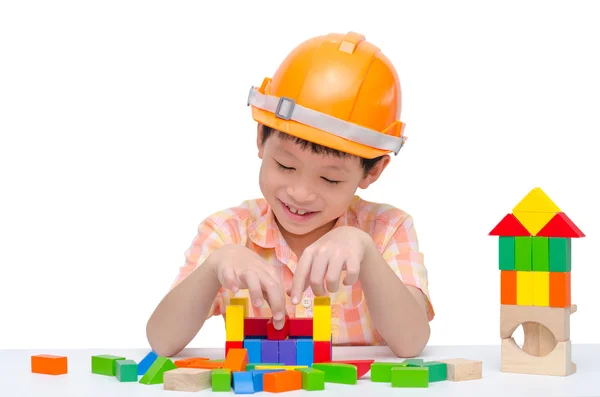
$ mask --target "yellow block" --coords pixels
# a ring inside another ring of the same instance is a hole
[[[313,309],[313,341],[331,341],[331,306],[325,305],[315,305]]]
[[[555,215],[555,213],[547,212],[513,212],[513,214],[534,237]]]
[[[275,365],[258,365],[253,368],[257,370],[280,369],[283,369],[287,371],[294,370],[297,368],[307,368],[307,366],[299,365],[300,366],[295,366]]]
[[[330,306],[330,297],[326,296],[320,296],[314,298],[314,304],[315,306],[320,305],[325,305]]]
[[[244,341],[244,305],[228,305],[226,308],[226,341]]]
[[[244,316],[245,318],[249,317],[249,311],[248,298],[242,297],[233,297],[231,298],[230,299],[230,305],[240,305],[244,306]]]
[[[533,306],[533,271],[517,271],[517,305],[526,306]]]
[[[551,200],[541,188],[537,187],[529,192],[513,209],[513,212],[537,212],[556,213],[561,212],[560,208]]]
[[[549,295],[550,285],[549,272],[539,272],[535,271],[537,272],[533,272],[533,306],[549,306]]]

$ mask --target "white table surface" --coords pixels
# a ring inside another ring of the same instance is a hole
[[[354,385],[326,383],[324,391],[295,391],[282,394],[290,397],[302,395],[321,396],[341,395],[345,397],[358,396],[498,396],[506,397],[523,396],[600,396],[600,345],[577,345],[573,344],[573,360],[577,365],[577,373],[564,377],[500,373],[500,346],[428,346],[419,357],[428,361],[447,358],[465,358],[483,361],[483,379],[458,382],[449,381],[430,383],[429,388],[419,389],[391,388],[391,384],[371,382],[369,372]],[[120,355],[138,362],[148,353],[149,349],[130,349],[56,350],[40,349],[36,350],[0,350],[0,396],[12,397],[39,396],[56,397],[117,396],[158,396],[213,395],[211,389],[193,393],[185,392],[165,391],[162,385],[147,385],[134,382],[119,382],[115,377],[91,374],[91,356],[101,354]],[[335,347],[333,354],[333,360],[354,359],[373,359],[377,361],[401,361],[384,347]],[[31,355],[48,354],[64,355],[68,357],[68,374],[55,376],[30,373]],[[188,348],[172,359],[203,356],[213,359],[223,359],[224,349],[198,349]],[[218,393],[214,395],[234,395],[232,391]],[[273,395],[273,393],[259,392],[254,395]]]

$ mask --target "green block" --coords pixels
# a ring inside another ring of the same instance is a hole
[[[546,272],[549,271],[549,241],[548,237],[532,237],[532,265],[533,271],[542,271]]]
[[[370,369],[371,374],[370,376],[372,382],[391,382],[391,369],[399,367],[407,367],[407,363],[393,362],[372,362]]]
[[[407,359],[402,362],[406,364],[407,364],[408,367],[422,367],[424,363],[424,360],[422,359]]]
[[[549,240],[549,268],[550,272],[571,272],[571,238],[555,238],[551,237]]]
[[[429,384],[429,367],[397,367],[391,369],[391,386],[394,387],[419,388],[427,388]]]
[[[507,236],[499,236],[499,270],[515,270],[515,237]]]
[[[447,380],[447,364],[440,362],[433,361],[431,362],[426,362],[423,366],[428,368],[429,376],[429,383],[434,382],[443,381]]]
[[[532,271],[532,238],[529,236],[515,236],[515,270],[520,271]]]
[[[91,363],[92,373],[101,375],[112,376],[116,376],[116,360],[124,360],[127,358],[113,355],[96,355],[91,357]]]
[[[211,374],[212,390],[214,392],[226,392],[231,390],[231,369],[213,369]]]
[[[352,384],[357,384],[357,367],[354,365],[342,363],[313,363],[312,368],[319,370],[324,372],[324,381],[329,383]]]
[[[302,388],[307,391],[316,391],[325,389],[325,374],[323,371],[310,367],[306,368],[297,368],[294,370],[302,372]]]
[[[164,372],[177,368],[173,362],[169,358],[161,356],[158,356],[154,362],[148,370],[140,380],[139,383],[146,384],[162,384]]]
[[[116,368],[116,378],[121,382],[137,382],[138,378],[138,366],[136,362],[132,360],[118,360],[115,362]]]

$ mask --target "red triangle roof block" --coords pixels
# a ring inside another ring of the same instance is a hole
[[[586,237],[583,233],[571,220],[564,212],[560,212],[555,215],[535,236],[550,237],[575,238],[582,237]]]
[[[505,216],[496,226],[488,235],[495,236],[531,236],[531,234],[511,212]]]

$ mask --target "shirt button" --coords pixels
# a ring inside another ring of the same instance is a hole
[[[304,308],[309,308],[311,305],[311,299],[308,297],[304,297],[301,303]]]
[[[309,318],[310,317],[313,315],[312,310],[308,309],[306,312],[306,314]]]

